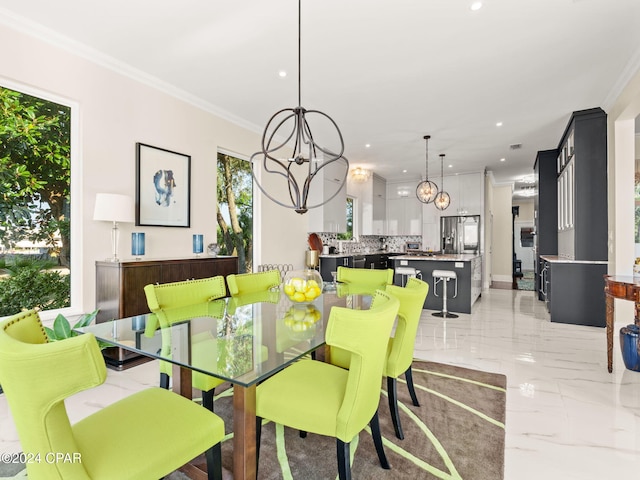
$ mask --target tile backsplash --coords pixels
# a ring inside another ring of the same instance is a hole
[[[422,235],[390,236],[371,235],[367,236],[363,235],[355,240],[342,240],[343,251],[347,253],[364,253],[382,250],[386,244],[388,252],[404,252],[406,242],[418,242],[422,243]],[[335,233],[324,233],[320,232],[319,235],[324,245],[332,246],[338,248],[340,242]]]

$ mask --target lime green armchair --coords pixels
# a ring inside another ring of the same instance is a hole
[[[386,292],[397,298],[400,303],[397,326],[393,337],[389,339],[386,355],[384,374],[387,378],[388,399],[392,419],[396,436],[400,439],[404,438],[400,421],[397,400],[397,378],[404,373],[407,385],[413,404],[419,406],[413,383],[411,367],[417,330],[425,299],[428,295],[429,285],[420,279],[410,277],[405,287],[390,285],[386,286]],[[350,368],[351,354],[343,349],[331,346],[329,350],[329,362],[346,369]]]
[[[160,388],[150,388],[124,398],[71,425],[65,406],[64,398],[104,383],[106,376],[106,367],[95,337],[89,333],[61,341],[49,343],[36,311],[26,311],[0,321],[0,378],[20,439],[22,449],[33,461],[26,463],[29,480],[105,479],[136,480],[161,478],[205,452],[210,478],[222,479],[220,442],[224,436],[224,423],[219,417],[185,398]]]
[[[328,363],[302,359],[258,385],[256,394],[257,436],[257,450],[259,458],[261,427],[263,418],[306,432],[335,437],[337,445],[339,479],[345,480],[350,478],[350,443],[369,422],[380,463],[384,469],[390,468],[383,449],[377,411],[380,398],[380,386],[389,336],[399,307],[399,301],[383,291],[376,291],[370,310],[355,310],[334,306],[331,310],[326,331],[326,343],[351,353],[351,367],[348,371]]]
[[[229,292],[232,297],[258,292],[271,290],[271,288],[278,287],[281,283],[280,272],[277,270],[269,270],[264,272],[240,274],[231,274],[226,277]]]
[[[338,266],[336,280],[339,282],[349,284],[356,284],[361,287],[369,286],[382,289],[387,285],[393,284],[394,274],[394,269],[375,269],[355,268],[340,266]]]
[[[226,288],[223,275],[204,279],[158,284],[150,284],[145,286],[144,291],[150,311],[157,314],[160,310],[170,310],[175,312],[180,308],[186,308],[188,314],[192,308],[218,308],[219,303],[213,301],[226,295]],[[192,375],[192,384],[194,388],[202,391],[202,404],[213,412],[213,400],[215,392],[215,388],[225,381],[197,372]],[[160,387],[169,389],[169,382],[172,372],[172,365],[168,362],[160,361]]]

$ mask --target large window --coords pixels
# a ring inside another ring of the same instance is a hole
[[[253,267],[252,263],[253,251],[253,182],[250,163],[246,160],[241,159],[225,153],[219,152],[217,156],[217,204],[216,215],[218,227],[216,232],[220,255],[238,255],[240,273],[251,272]]]
[[[0,316],[16,313],[25,308],[38,307],[43,310],[51,310],[70,306],[71,225],[70,212],[71,164],[71,108],[48,100],[0,86],[0,227]]]

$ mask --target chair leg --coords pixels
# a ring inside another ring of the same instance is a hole
[[[339,480],[351,480],[350,455],[350,444],[342,441],[336,438],[337,453]]]
[[[420,406],[415,390],[413,382],[411,365],[405,372],[405,377],[408,389],[414,406],[418,407]]]
[[[160,387],[165,389],[169,389],[169,380],[170,378],[168,374],[164,373],[160,373]]]
[[[256,417],[256,478],[257,478],[259,462],[260,447],[261,441],[261,436],[262,418],[257,416]]]
[[[214,411],[214,400],[215,388],[212,389],[208,391],[202,391],[202,405],[206,408],[212,412]]]
[[[205,454],[207,465],[207,473],[208,480],[222,480],[222,462],[221,445],[221,441],[206,451]]]
[[[391,468],[389,464],[384,451],[380,429],[378,414],[377,409],[376,411],[369,424],[370,424],[372,435],[374,443],[379,459],[382,469],[389,469]]]
[[[396,378],[390,377],[388,375],[387,380],[388,400],[390,412],[394,428],[396,437],[401,440],[405,438],[404,437],[400,421],[399,414],[397,398],[397,383]]]

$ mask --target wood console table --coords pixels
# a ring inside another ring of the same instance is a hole
[[[612,372],[613,339],[614,317],[614,299],[617,298],[635,302],[635,308],[634,323],[640,326],[640,279],[632,276],[604,275],[605,283],[606,309],[607,358],[608,362],[608,372]]]

